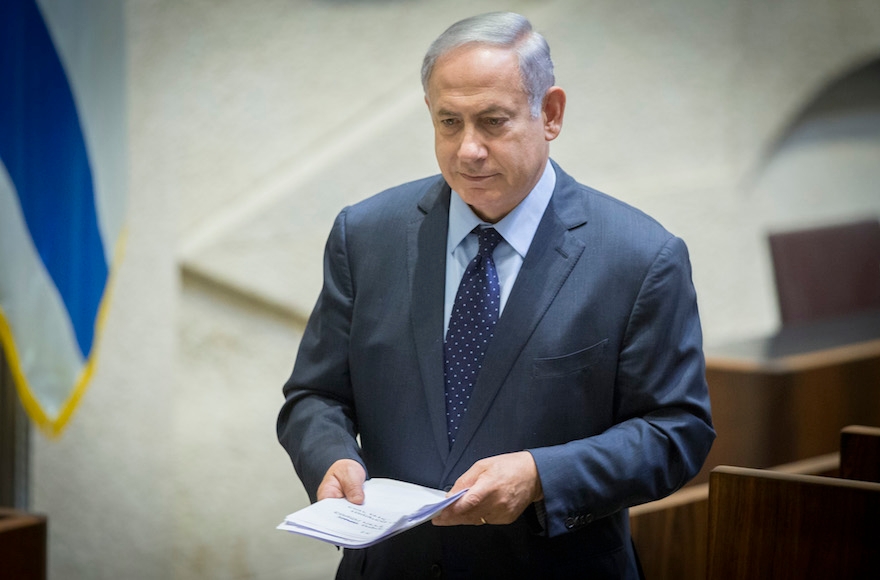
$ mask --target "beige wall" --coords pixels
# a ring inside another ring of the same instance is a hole
[[[458,17],[501,7],[523,11],[549,39],[557,65],[557,79],[570,95],[565,127],[551,154],[576,178],[645,209],[686,240],[690,248],[708,345],[774,330],[778,322],[764,237],[768,229],[880,212],[880,200],[869,160],[878,158],[878,142],[812,142],[781,154],[769,169],[760,164],[765,151],[802,106],[829,80],[852,64],[880,53],[880,2],[805,0],[785,2],[681,0],[638,2],[561,0],[549,1],[240,1],[152,0],[127,3],[131,190],[128,246],[108,320],[97,376],[63,438],[55,442],[33,434],[32,507],[49,515],[51,572],[53,579],[134,578],[327,578],[339,554],[332,548],[274,530],[285,514],[304,505],[307,499],[273,433],[281,386],[291,367],[302,326],[320,285],[321,249],[333,217],[343,205],[405,180],[436,172],[418,76],[421,54],[433,37]]]

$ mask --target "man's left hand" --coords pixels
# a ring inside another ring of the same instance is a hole
[[[457,480],[448,495],[454,494],[463,489],[469,489],[463,496],[433,518],[433,524],[442,526],[496,524],[509,524],[516,520],[530,504],[543,498],[541,483],[533,457],[529,452],[523,451],[490,457],[477,462]]]

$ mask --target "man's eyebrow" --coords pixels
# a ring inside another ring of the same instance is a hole
[[[492,105],[476,113],[478,117],[483,117],[498,114],[502,114],[506,116],[514,116],[515,112],[501,105]]]
[[[515,113],[511,110],[501,105],[492,105],[477,112],[475,117],[482,117],[499,114],[512,117]],[[462,117],[461,113],[442,108],[435,113],[439,116],[450,117]]]

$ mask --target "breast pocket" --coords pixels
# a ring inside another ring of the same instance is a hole
[[[560,356],[534,359],[533,376],[537,378],[549,378],[569,375],[587,369],[597,363],[603,355],[607,345],[608,338],[594,345],[576,352]]]

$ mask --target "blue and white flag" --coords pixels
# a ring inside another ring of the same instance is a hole
[[[30,417],[48,434],[60,434],[83,394],[95,366],[98,339],[107,305],[112,272],[120,254],[127,189],[127,150],[123,3],[110,0],[1,0],[0,5],[0,339],[19,394]]]

